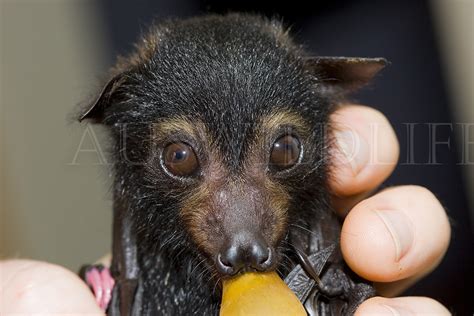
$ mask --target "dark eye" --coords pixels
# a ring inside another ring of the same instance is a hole
[[[189,176],[194,174],[198,168],[199,164],[195,153],[192,147],[185,143],[179,142],[181,143],[172,143],[166,146],[163,151],[162,157],[162,161],[165,168],[173,175],[181,177]]]
[[[300,156],[301,149],[301,145],[299,141],[295,136],[291,135],[286,135],[277,139],[273,145],[271,150],[270,157],[270,165],[277,170],[282,170],[290,168],[295,165],[298,161]]]

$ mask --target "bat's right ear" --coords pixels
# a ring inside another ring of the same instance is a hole
[[[317,57],[308,57],[305,59],[305,63],[308,69],[319,77],[323,79],[322,85],[330,89],[340,92],[344,94],[353,92],[368,84],[389,62],[383,58],[371,58],[349,57],[315,56]]]
[[[121,86],[123,82],[125,77],[124,73],[120,73],[120,74],[113,76],[105,85],[100,92],[98,96],[93,103],[82,112],[79,117],[79,122],[88,119],[98,123],[102,122],[104,110],[112,104],[114,95],[117,91],[117,89]]]

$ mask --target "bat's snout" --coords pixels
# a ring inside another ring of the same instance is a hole
[[[275,259],[275,252],[273,248],[258,234],[247,232],[242,232],[237,234],[229,240],[217,255],[215,259],[215,263],[218,271],[224,275],[234,275],[240,272],[247,271],[266,271],[270,270],[274,267]]]

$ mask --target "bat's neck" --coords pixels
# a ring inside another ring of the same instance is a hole
[[[218,287],[217,280],[213,284],[209,281],[210,277],[209,273],[205,269],[204,264],[198,265],[196,261],[191,258],[187,261],[183,259],[175,260],[167,254],[163,253],[156,256],[146,258],[141,268],[140,277],[143,287],[144,299],[150,310],[160,311],[159,314],[168,315],[188,315],[192,314],[201,315],[210,315],[217,314],[219,303],[219,288],[213,288],[214,284]]]

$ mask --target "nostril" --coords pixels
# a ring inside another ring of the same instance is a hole
[[[228,275],[232,275],[235,274],[234,268],[233,268],[232,264],[219,253],[217,256],[216,261],[216,265],[217,269],[220,273]]]
[[[224,257],[219,253],[217,259],[219,263],[223,266],[227,267],[232,268],[232,264]]]
[[[263,265],[266,261],[267,262],[270,256],[270,248],[267,248],[265,252],[265,250],[261,251],[261,252],[257,258],[257,262],[259,265]]]
[[[253,262],[254,262],[253,268],[254,268],[261,271],[265,270],[271,267],[273,263],[273,252],[271,248],[269,247],[256,247],[254,250],[253,254],[254,258]]]
[[[271,248],[267,248],[267,254],[265,259],[262,264],[265,265],[269,265],[267,266],[271,265],[271,264],[273,260],[273,252]]]

